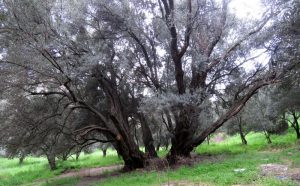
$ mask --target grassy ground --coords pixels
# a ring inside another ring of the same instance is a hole
[[[198,147],[195,151],[208,157],[213,157],[213,162],[211,158],[192,167],[182,167],[178,169],[161,172],[156,171],[148,172],[144,172],[138,171],[111,178],[106,179],[93,185],[98,186],[134,186],[159,185],[165,183],[182,180],[194,183],[204,183],[208,185],[224,185],[245,184],[270,185],[288,185],[293,186],[298,184],[288,180],[281,181],[275,178],[260,176],[259,165],[269,163],[281,163],[289,161],[293,167],[300,167],[300,144],[296,140],[294,133],[291,129],[286,135],[280,136],[272,136],[273,144],[268,145],[262,133],[252,133],[247,135],[248,145],[246,146],[240,144],[239,136],[233,136],[218,144],[204,144]],[[98,151],[88,155],[82,155],[78,162],[73,159],[63,162],[58,162],[59,169],[55,171],[50,172],[45,158],[35,158],[31,157],[26,159],[23,165],[20,166],[17,159],[9,160],[0,158],[0,186],[6,186],[28,184],[38,180],[43,180],[42,185],[46,186],[55,185],[75,185],[80,180],[76,178],[66,178],[58,180],[48,179],[59,175],[63,170],[70,169],[76,169],[88,167],[95,167],[106,166],[123,162],[111,151],[106,158],[101,158],[101,153]],[[236,173],[233,169],[244,168],[245,172]],[[167,151],[162,151],[159,155],[164,155]]]
[[[258,167],[260,164],[281,162],[280,157],[285,155],[280,153],[245,153],[231,156],[225,156],[224,159],[217,162],[210,162],[210,161],[199,164],[193,167],[183,167],[174,171],[162,172],[140,173],[137,172],[129,174],[123,175],[117,178],[110,178],[94,185],[108,186],[112,186],[116,185],[121,186],[139,186],[158,185],[170,182],[179,181],[188,181],[192,183],[198,183],[210,185],[224,185],[247,184],[267,185],[271,186],[276,185],[289,186],[295,186],[298,184],[291,181],[281,181],[274,178],[264,178],[260,176]],[[240,174],[233,171],[238,168],[245,168],[246,170]],[[289,151],[293,151],[293,149],[289,149]]]
[[[239,135],[236,135],[232,137],[230,137],[223,141],[219,143],[214,143],[209,145],[205,144],[200,145],[197,149],[196,148],[197,153],[204,154],[236,154],[250,152],[254,152],[262,150],[278,148],[282,148],[289,147],[295,144],[296,138],[294,131],[290,128],[287,133],[288,134],[282,135],[273,135],[271,136],[272,142],[272,144],[268,144],[263,133],[251,133],[246,136],[247,142],[248,140],[248,145],[241,145],[241,141]]]
[[[291,130],[289,133],[283,136],[272,135],[273,144],[268,145],[262,133],[252,133],[248,135],[248,146],[242,145],[238,136],[232,137],[218,144],[202,145],[197,148],[196,152],[214,157],[218,157],[214,161],[208,160],[200,163],[192,167],[182,167],[176,170],[161,172],[156,171],[143,173],[137,172],[125,174],[117,178],[110,178],[95,184],[95,186],[112,186],[116,185],[121,186],[139,186],[158,185],[183,181],[197,184],[220,185],[250,184],[272,186],[295,186],[300,184],[289,180],[283,180],[283,181],[270,177],[264,177],[260,176],[259,165],[269,163],[282,163],[288,160],[295,167],[300,167],[300,144],[295,142],[296,140],[294,133]],[[233,170],[241,168],[246,170],[243,172],[238,173]]]
[[[46,158],[42,158],[30,157],[26,158],[23,165],[18,165],[18,159],[14,159],[10,160],[4,158],[0,158],[0,186],[8,186],[25,184],[30,183],[36,180],[43,180],[47,179],[52,178],[58,175],[63,171],[70,169],[77,169],[91,167],[98,167],[105,166],[122,163],[122,159],[121,161],[114,152],[108,152],[107,158],[102,158],[101,152],[99,151],[94,152],[94,153],[86,155],[82,154],[77,162],[73,157],[63,162],[58,160],[58,169],[54,171],[50,171],[47,162]],[[74,183],[74,179],[64,179],[59,181],[58,180],[59,184],[55,182],[51,185],[64,185],[61,183]]]

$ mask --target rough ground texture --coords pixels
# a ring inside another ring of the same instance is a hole
[[[65,173],[59,176],[59,178],[72,177],[80,177],[80,180],[77,186],[88,186],[100,180],[109,176],[117,176],[121,173],[119,172],[115,172],[108,175],[104,173],[108,172],[117,171],[122,169],[122,165],[118,165],[114,166],[106,167],[87,169],[83,169],[79,171]],[[170,167],[167,162],[166,159],[161,159],[157,158],[155,159],[149,160],[149,166],[148,166],[144,169],[136,170],[140,172],[142,171],[145,172],[154,170],[158,171],[162,171],[172,168],[170,169],[175,169],[185,165],[191,166],[197,163],[205,161],[209,161],[216,162],[221,160],[225,157],[223,156],[214,156],[202,155],[192,154],[191,158],[182,158],[178,159],[178,163],[174,166]],[[186,181],[182,181],[176,182],[172,181],[161,185],[164,186],[209,186],[208,184],[200,183],[194,183]]]
[[[56,179],[71,177],[79,177],[80,179],[76,186],[88,186],[98,181],[102,178],[104,178],[110,176],[115,176],[119,175],[119,171],[124,167],[121,165],[116,165],[112,166],[103,167],[95,168],[90,168],[82,169],[78,171],[73,171],[65,173],[56,178]],[[114,172],[109,174],[106,174],[110,172]]]
[[[121,173],[117,171],[118,172],[114,172],[109,174],[104,174],[96,176],[88,177],[84,177],[80,178],[80,181],[75,185],[78,186],[89,186],[95,183],[96,182],[100,182],[98,181],[104,178],[110,177],[117,176]]]
[[[120,171],[123,167],[123,165],[115,165],[111,166],[95,168],[88,168],[82,169],[75,171],[69,171],[62,174],[54,178],[49,179],[45,180],[38,180],[34,183],[26,184],[21,186],[30,186],[34,185],[35,186],[39,186],[45,183],[50,182],[54,180],[57,180],[65,178],[79,178],[79,182],[75,185],[78,186],[89,186],[98,181],[102,179],[107,177],[118,176],[120,173]]]
[[[287,176],[288,174],[288,165],[274,164],[263,164],[260,166],[261,170],[261,174],[264,176]]]
[[[73,171],[64,173],[57,177],[58,178],[75,177],[93,177],[100,176],[108,172],[117,171],[117,170],[121,170],[123,166],[121,165],[115,165],[113,166],[102,167],[96,168],[92,168],[82,169],[78,171]]]
[[[274,176],[279,179],[291,179],[300,182],[300,168],[291,168],[287,165],[279,164],[263,164],[260,166],[261,172],[261,174],[264,176]]]
[[[186,181],[181,181],[179,182],[170,182],[160,185],[163,186],[209,186],[209,185],[201,183],[194,183]]]
[[[191,157],[187,158],[183,157],[178,157],[177,159],[177,163],[174,165],[170,166],[165,158],[157,158],[148,160],[148,166],[144,169],[139,170],[142,171],[150,171],[154,170],[158,171],[162,171],[170,169],[175,169],[179,168],[183,166],[192,166],[201,162],[209,161],[210,162],[217,162],[223,160],[225,156],[223,155],[213,155],[215,156],[207,155],[200,155],[192,152]]]

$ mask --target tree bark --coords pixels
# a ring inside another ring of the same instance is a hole
[[[245,135],[243,131],[241,119],[239,116],[238,120],[239,124],[238,122],[239,130],[240,137],[242,141],[243,146],[244,145],[247,145],[247,141],[245,137]]]
[[[192,122],[193,123],[197,121],[193,120],[196,113],[194,109],[195,108],[188,107],[184,107],[186,108],[182,108],[177,116],[175,116],[176,124],[176,126],[174,132],[174,136],[172,136],[171,141],[172,146],[171,147],[170,151],[167,156],[167,158],[170,164],[175,164],[178,156],[189,157],[190,157],[190,152],[194,149],[189,147],[191,146],[189,145],[192,141],[195,130],[192,126]]]
[[[165,150],[168,150],[169,148],[169,141],[168,138],[165,144]]]
[[[102,149],[103,157],[106,157],[107,153],[107,149]]]
[[[184,41],[182,47],[178,47],[178,35],[174,17],[175,7],[174,0],[165,1],[167,0],[161,0],[165,11],[164,12],[165,20],[171,36],[170,43],[170,52],[175,68],[175,77],[177,88],[178,94],[181,95],[185,93],[186,89],[184,79],[184,73],[182,65],[182,58],[185,54],[190,44],[190,37],[192,30],[192,4],[191,0],[186,0],[188,10],[186,26],[184,34]],[[168,161],[172,164],[176,163],[177,156],[190,156],[191,149],[186,146],[191,140],[193,136],[194,132],[190,125],[191,123],[189,111],[188,107],[183,106],[175,118],[176,122],[176,125],[172,135],[171,142],[172,145],[170,151],[167,156]]]
[[[124,165],[125,163],[123,170],[126,171],[130,171],[139,168],[144,168],[145,166],[145,158],[142,152],[137,149],[136,150],[135,144],[132,144],[132,147],[128,147],[124,141],[122,140],[120,140],[113,144],[118,153],[122,158],[124,161]]]
[[[210,135],[208,135],[206,139],[207,139],[207,145],[211,144],[210,143]]]
[[[270,135],[268,131],[264,130],[264,133],[268,143],[269,144],[273,143],[272,142],[271,137],[270,139]]]
[[[56,163],[55,156],[51,154],[48,154],[47,157],[48,163],[51,170],[56,170],[57,168]]]
[[[22,165],[24,162],[25,156],[26,155],[22,154],[21,155],[19,158],[19,165]]]
[[[113,146],[116,150],[119,156],[121,156],[124,161],[125,166],[124,167],[124,171],[130,171],[139,168],[144,168],[145,164],[145,159],[144,155],[139,149],[139,148],[135,142],[132,134],[130,131],[122,130],[122,126],[127,125],[125,124],[120,124],[118,120],[113,116],[111,116],[111,119],[114,124],[117,128],[117,135],[112,136],[112,134],[110,133],[104,133],[107,139],[115,139],[115,140],[112,144]],[[122,120],[122,122],[127,122],[124,120]]]
[[[100,84],[108,98],[108,100],[110,107],[110,115],[108,119],[103,119],[107,128],[110,128],[110,132],[106,134],[107,139],[116,139],[116,142],[113,144],[118,153],[123,159],[125,164],[124,171],[128,171],[133,170],[139,168],[144,168],[145,164],[145,159],[144,154],[140,151],[138,146],[134,140],[134,135],[133,135],[128,122],[127,115],[123,107],[122,102],[118,93],[116,78],[112,70],[112,75],[111,80],[105,77],[101,74],[99,74],[98,80]],[[101,115],[100,118],[104,118]]]
[[[182,64],[181,59],[176,56],[176,57],[173,58],[175,66],[175,76],[178,92],[180,95],[185,93],[185,89],[184,76],[184,72],[182,68]]]
[[[160,148],[160,143],[157,143],[156,148],[156,152],[159,152]]]
[[[67,153],[62,155],[62,160],[65,161],[68,159],[68,155],[70,154]]]
[[[299,127],[299,123],[297,121],[296,126],[297,126],[296,129],[296,133],[297,139],[300,139],[300,132]]]
[[[194,122],[190,117],[196,114],[194,109],[188,108],[182,109],[180,112],[179,117],[176,118],[176,123],[175,134],[172,140],[172,146],[170,151],[167,156],[167,158],[170,164],[176,163],[177,156],[182,156],[189,157],[192,150],[206,140],[207,136],[214,132],[219,128],[227,121],[234,116],[239,113],[246,103],[257,91],[259,89],[264,86],[269,85],[275,81],[271,78],[270,79],[262,80],[258,82],[254,85],[238,100],[236,100],[234,104],[229,108],[227,112],[211,125],[200,133],[197,137],[193,136],[195,131],[194,127],[191,127]]]
[[[76,160],[77,162],[80,156],[80,152],[81,154],[80,150],[79,152],[76,152],[76,158],[75,158]]]
[[[292,112],[293,120],[294,120],[292,124],[293,127],[296,133],[297,140],[298,139],[300,139],[300,128],[298,120],[300,116],[300,114],[298,117],[295,111]]]
[[[145,117],[141,112],[139,115],[139,117],[141,124],[142,132],[143,142],[145,147],[145,151],[149,158],[154,158],[158,157],[157,153],[154,146],[154,141],[152,135],[152,133]]]

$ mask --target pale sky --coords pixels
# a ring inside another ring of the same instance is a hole
[[[251,20],[256,19],[260,19],[265,11],[262,4],[261,0],[232,0],[229,6],[231,11],[236,14],[237,17],[241,19],[247,20],[247,19]],[[251,55],[252,57],[257,56],[259,56],[258,57],[244,64],[243,67],[248,71],[252,70],[256,67],[254,66],[259,63],[265,65],[269,62],[269,57],[266,52],[265,54],[263,49],[257,49],[259,50],[251,51]]]
[[[260,18],[262,14],[264,11],[261,0],[232,0],[229,6],[231,11],[235,13],[239,18],[244,19],[255,19]]]

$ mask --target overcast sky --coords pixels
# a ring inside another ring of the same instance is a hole
[[[230,11],[234,12],[237,16],[238,18],[243,19],[260,19],[265,10],[264,9],[261,0],[232,0],[229,7],[230,7]],[[260,63],[264,65],[268,64],[269,58],[269,57],[266,52],[265,54],[263,49],[259,49],[261,50],[256,50],[251,52],[252,56],[260,56],[248,62],[243,65],[243,66],[246,70],[247,71],[251,70],[255,68],[255,64]]]
[[[230,4],[230,10],[234,12],[239,18],[246,19],[260,18],[264,10],[262,5],[261,0],[232,0],[232,2]]]

